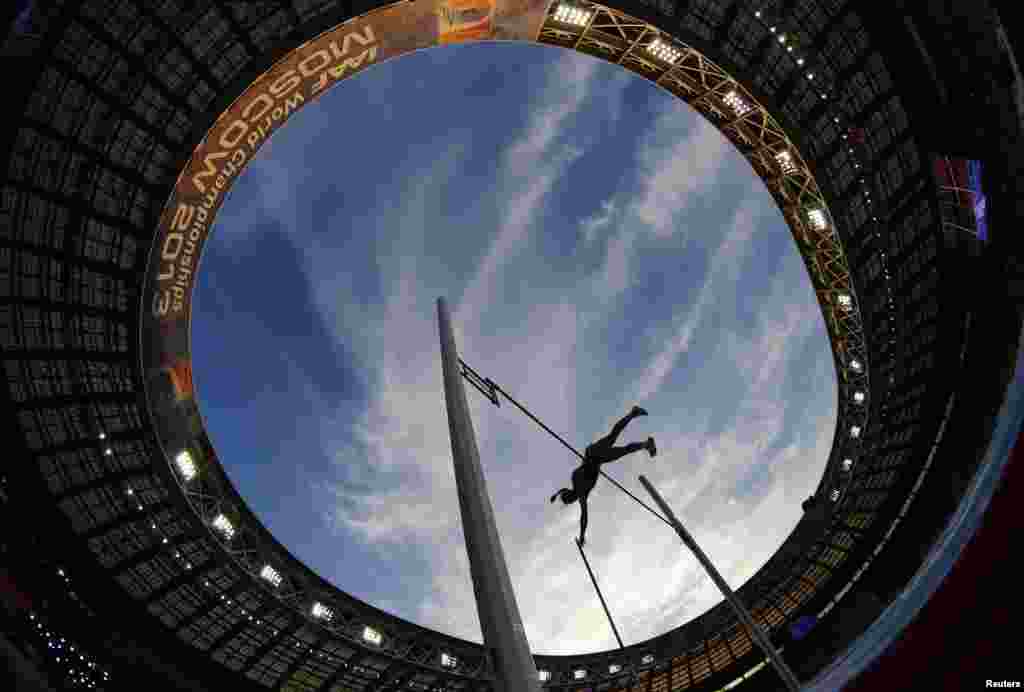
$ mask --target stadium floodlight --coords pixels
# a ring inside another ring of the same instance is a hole
[[[785,34],[780,34],[779,39],[779,43],[781,44],[785,44],[786,40],[786,38]]]
[[[797,170],[797,166],[793,161],[792,155],[789,151],[785,150],[776,154],[775,158],[782,170],[783,174],[788,174]]]
[[[104,440],[106,439],[106,435],[104,432],[100,432],[98,436],[98,437],[100,440]]]
[[[852,308],[852,299],[850,295],[845,293],[837,295],[837,301],[841,308],[848,310]]]
[[[724,96],[723,100],[725,104],[732,108],[736,115],[741,117],[752,110],[752,106],[746,102],[736,90],[732,90]]]
[[[647,51],[662,61],[673,64],[679,59],[682,53],[681,51],[659,37],[647,47]]]
[[[557,9],[554,16],[556,20],[562,22],[579,26],[586,26],[590,19],[592,13],[577,7],[562,3]]]
[[[543,682],[549,681],[551,677],[550,671],[544,670],[539,670],[538,673],[539,680]]]
[[[174,458],[178,469],[185,481],[190,481],[194,479],[197,474],[197,468],[191,454],[188,450],[183,450]]]
[[[374,645],[380,645],[382,641],[382,637],[381,633],[368,626],[364,626],[364,630],[362,636],[363,640]]]
[[[105,449],[104,454],[107,456],[112,456],[113,452],[112,448],[109,447]]]
[[[441,656],[441,663],[443,667],[450,668],[455,668],[457,665],[457,659],[449,654],[443,652]]]
[[[229,519],[223,514],[219,514],[212,522],[213,527],[220,531],[228,541],[235,535],[235,529]]]
[[[617,673],[621,671],[621,665],[617,664],[611,664],[609,667],[609,674],[613,674]]]
[[[819,231],[825,230],[827,226],[827,222],[824,211],[819,208],[808,210],[808,219],[813,229]]]
[[[279,587],[282,582],[282,577],[279,572],[270,565],[266,563],[263,567],[260,573],[261,578],[270,583],[275,587]]]
[[[859,438],[861,431],[861,426],[852,426],[850,429],[850,434],[852,438]]]
[[[646,655],[642,657],[641,662],[646,665],[651,663],[655,660],[653,654],[646,654]]]
[[[856,359],[852,359],[850,362],[850,367],[853,371],[857,373],[861,373],[863,369],[863,365],[860,361]]]
[[[579,680],[584,679],[586,675],[586,671],[582,669],[574,670],[574,679]]]
[[[804,62],[805,62],[803,58],[798,58],[797,62],[798,66],[803,66]]]
[[[840,493],[838,489],[833,489],[831,492],[830,497],[833,502],[837,501],[839,497]]]
[[[333,610],[327,606],[317,601],[313,603],[311,611],[312,616],[319,619],[329,622],[333,619],[334,615]]]
[[[865,395],[864,392],[859,391],[855,392],[853,397],[855,402],[859,404],[863,403],[865,399]]]
[[[842,465],[844,471],[848,471],[851,469],[853,462],[851,458],[847,458],[843,460]]]

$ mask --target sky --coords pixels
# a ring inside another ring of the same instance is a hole
[[[304,108],[271,138],[240,178],[226,200],[201,261],[193,314],[194,377],[201,411],[227,473],[255,513],[291,552],[336,586],[388,612],[447,634],[482,642],[459,515],[443,394],[435,299],[447,297],[460,356],[581,450],[636,404],[650,413],[630,423],[618,444],[655,437],[659,455],[631,454],[604,469],[644,499],[638,473],[650,479],[734,589],[756,573],[792,530],[824,470],[836,423],[835,373],[821,312],[791,236],[762,182],[725,139],[689,106],[618,66],[549,46],[491,43],[433,48],[370,67]],[[465,387],[494,512],[531,649],[538,654],[575,654],[617,647],[575,545],[580,509],[547,501],[568,479],[577,459],[508,402],[497,408],[469,386]],[[723,600],[713,583],[671,530],[602,479],[591,495],[587,551],[624,642],[632,645],[683,624]]]

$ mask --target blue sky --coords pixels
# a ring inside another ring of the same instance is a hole
[[[607,467],[611,475],[642,495],[636,475],[647,474],[734,588],[760,568],[795,525],[824,468],[836,421],[835,376],[820,310],[790,234],[764,186],[723,137],[685,104],[616,66],[550,47],[496,43],[435,48],[372,67],[307,106],[273,136],[232,189],[202,258],[193,317],[194,378],[206,423],[229,475],[259,517],[293,553],[340,588],[397,615],[453,635],[481,642],[462,536],[443,398],[435,300],[448,297],[461,356],[581,449],[636,403],[651,414],[630,424],[619,443],[656,437],[659,457],[635,454]],[[467,387],[481,455],[528,638],[535,653],[566,654],[614,648],[615,642],[572,541],[578,530],[578,507],[548,504],[549,495],[567,484],[576,459],[510,404],[497,408]],[[722,600],[714,586],[671,531],[603,480],[591,495],[588,552],[625,642],[634,643],[680,625]]]

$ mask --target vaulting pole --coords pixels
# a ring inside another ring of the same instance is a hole
[[[611,616],[604,598],[591,568],[578,538],[576,538],[575,543],[585,564],[587,571],[594,586],[609,623],[618,642],[620,649],[624,649],[623,643],[616,626]]]
[[[709,559],[682,525],[660,495],[644,476],[640,474],[639,479],[649,493],[676,530],[677,534],[696,556],[709,574],[748,631],[754,642],[761,648],[784,682],[788,690],[795,692],[800,691],[800,683],[786,663],[778,655],[763,630],[753,620],[746,608],[739,600]]]
[[[527,642],[500,541],[484,476],[466,399],[450,317],[445,299],[440,297],[437,302],[446,406],[461,516],[479,618],[485,644],[492,657],[496,682],[502,692],[540,692],[538,673]]]

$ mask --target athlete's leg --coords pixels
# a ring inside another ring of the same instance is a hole
[[[646,411],[641,408],[635,406],[629,413],[614,424],[610,433],[606,436],[600,439],[597,444],[598,446],[611,447],[615,442],[628,423],[634,418],[639,416],[646,415]]]
[[[613,447],[609,449],[601,456],[600,463],[609,463],[617,460],[629,454],[649,448],[646,443],[635,442],[621,447]]]

